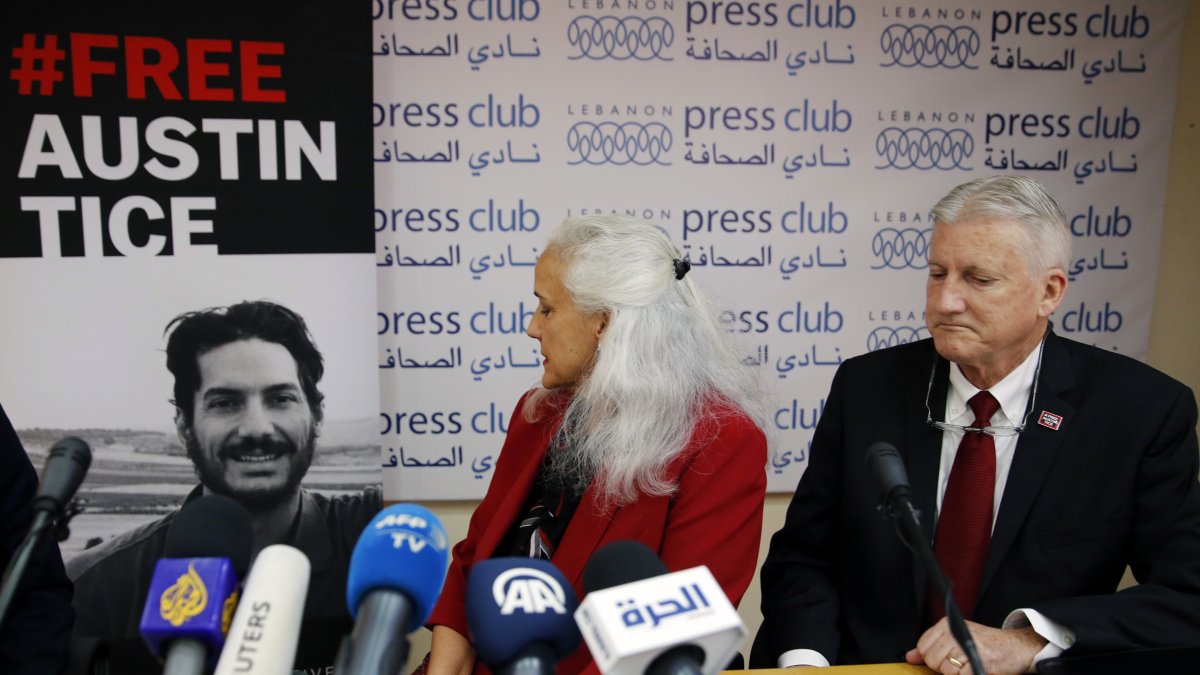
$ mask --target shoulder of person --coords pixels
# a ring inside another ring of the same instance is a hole
[[[539,387],[534,387],[523,393],[513,410],[509,421],[510,430],[513,425],[520,426],[524,424],[542,425],[549,424],[556,424],[569,405],[572,397],[572,391],[559,389],[549,390]],[[536,407],[531,417],[526,415],[526,408],[531,400]]]
[[[362,512],[368,519],[384,507],[381,486],[371,484],[358,493],[341,494],[330,496],[309,490],[305,490],[306,497],[312,500],[322,512],[335,512],[339,513]]]
[[[850,369],[877,368],[884,364],[903,363],[915,360],[920,363],[922,368],[928,369],[935,352],[932,337],[889,346],[883,346],[845,360],[839,368],[844,369]]]
[[[119,534],[104,542],[83,551],[66,562],[67,576],[78,585],[95,576],[101,584],[106,573],[128,574],[132,570],[137,568],[137,560],[149,555],[154,560],[160,559],[166,540],[166,533],[178,510],[178,509],[152,522]]]
[[[733,450],[728,441],[735,438],[750,438],[749,442],[737,443],[739,452],[745,450],[748,445],[761,446],[764,452],[763,461],[765,462],[766,437],[764,432],[743,409],[723,399],[718,399],[706,403],[699,417],[699,423],[692,436],[689,449],[680,458],[685,462],[691,462],[710,449],[720,449]]]
[[[1124,398],[1129,399],[1131,392],[1161,396],[1190,389],[1183,383],[1155,368],[1132,357],[1054,334],[1052,339],[1069,355],[1077,386],[1119,385],[1126,394]]]

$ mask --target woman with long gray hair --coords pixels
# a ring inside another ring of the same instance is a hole
[[[465,581],[473,562],[502,555],[546,558],[560,568],[581,596],[581,570],[596,549],[615,540],[637,540],[656,552],[671,571],[706,564],[734,604],[739,602],[755,571],[766,482],[765,406],[756,379],[689,275],[690,267],[658,227],[638,220],[612,215],[567,219],[553,233],[535,268],[534,293],[540,302],[526,332],[539,342],[544,361],[541,383],[518,402],[488,492],[472,516],[467,537],[457,545],[442,597],[430,621],[434,634],[428,672],[438,675],[463,675],[476,667],[474,649],[469,641],[464,603]],[[592,662],[585,646],[559,663],[559,673],[580,672]]]

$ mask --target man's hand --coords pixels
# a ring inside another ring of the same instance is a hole
[[[967,626],[975,642],[983,665],[989,675],[1003,675],[1032,672],[1034,657],[1048,642],[1029,627],[1008,630],[989,627],[968,621]],[[917,665],[923,664],[944,675],[975,675],[965,655],[950,631],[947,619],[943,618],[925,632],[919,639],[916,647],[906,654],[906,662]]]

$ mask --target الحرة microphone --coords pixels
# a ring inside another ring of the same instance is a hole
[[[605,674],[636,675],[714,675],[727,665],[746,635],[746,629],[735,609],[709,570],[705,566],[669,573],[656,555],[642,544],[630,541],[613,542],[599,550],[584,569],[585,597],[574,617],[600,670]]]

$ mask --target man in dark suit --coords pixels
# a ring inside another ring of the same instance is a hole
[[[813,439],[809,463],[761,572],[764,620],[751,652],[751,667],[909,661],[946,673],[971,673],[966,657],[950,634],[918,561],[877,509],[881,496],[864,457],[867,446],[881,440],[900,448],[911,483],[913,500],[990,674],[1026,672],[1043,658],[1150,647],[1200,645],[1200,495],[1195,399],[1189,388],[1132,359],[1058,337],[1048,320],[1065,295],[1071,236],[1060,208],[1038,183],[1023,177],[1000,176],[973,181],[956,188],[934,207],[925,321],[933,338],[850,359],[839,369]],[[1141,585],[1114,592],[1127,563]]]

